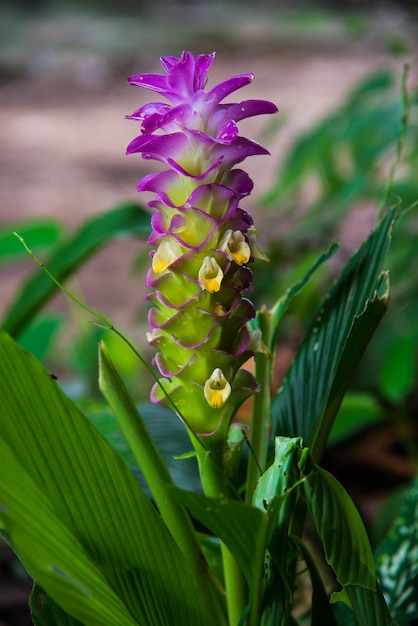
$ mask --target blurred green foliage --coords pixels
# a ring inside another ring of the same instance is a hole
[[[68,390],[73,395],[85,394],[90,395],[97,393],[97,344],[104,332],[96,326],[88,326],[84,317],[80,324],[75,313],[70,321],[74,323],[75,329],[69,330],[68,316],[52,314],[44,308],[58,289],[51,276],[62,284],[69,278],[75,275],[78,269],[97,251],[115,238],[126,237],[146,238],[150,228],[148,212],[139,204],[127,202],[89,219],[73,234],[64,234],[61,224],[55,221],[40,220],[11,225],[0,231],[0,263],[7,264],[29,258],[28,249],[40,264],[37,255],[41,256],[50,275],[34,263],[34,271],[21,285],[19,291],[5,312],[1,325],[25,348],[52,367],[64,372],[67,378],[69,373],[78,380],[78,384],[69,386]],[[138,364],[126,355],[127,350],[122,351],[120,346],[112,351],[118,353],[118,365],[124,365],[123,373],[138,374]],[[61,353],[62,337],[65,333],[71,335],[71,340],[66,342],[65,354]],[[13,234],[18,231],[18,237]]]
[[[268,254],[278,269],[274,281],[263,280],[263,268],[255,267],[255,284],[259,287],[258,302],[269,301],[278,290],[282,292],[302,274],[315,253],[329,245],[330,241],[342,239],[342,262],[351,252],[344,241],[348,230],[352,239],[362,240],[364,228],[372,229],[380,208],[401,204],[401,214],[418,201],[418,91],[408,93],[400,88],[393,71],[380,70],[357,85],[340,107],[322,120],[313,128],[296,139],[276,176],[276,181],[262,198],[265,209],[278,211],[278,221],[286,224],[284,230],[276,229]],[[345,399],[331,439],[335,441],[353,435],[367,425],[394,414],[408,415],[404,410],[408,397],[417,384],[418,350],[418,296],[417,215],[412,211],[397,224],[387,265],[391,280],[391,301],[390,308],[361,362],[354,380],[353,392]],[[287,335],[302,334],[308,323],[312,309],[317,305],[324,286],[341,267],[338,263],[329,263],[326,276],[322,273],[315,275],[300,297],[295,299],[290,310],[290,316],[282,327],[282,339]],[[394,178],[388,186],[391,168],[398,165]],[[412,432],[408,416],[407,432]]]

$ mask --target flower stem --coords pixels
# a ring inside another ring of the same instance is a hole
[[[272,367],[273,357],[268,358],[264,353],[256,353],[255,358],[255,375],[260,387],[260,392],[254,396],[253,405],[253,414],[251,430],[251,449],[247,471],[247,479],[246,500],[248,504],[252,504],[253,495],[259,478],[262,472],[266,470],[268,451],[268,442],[271,423],[270,407],[271,401],[271,387]],[[270,347],[270,334],[271,322],[270,311],[263,310],[259,312],[260,326],[263,332],[263,338],[266,345]]]
[[[202,486],[206,497],[216,498],[225,497],[229,499],[233,498],[224,469],[223,459],[225,443],[223,439],[211,442],[207,441],[209,445],[205,447],[199,438],[189,432],[192,441],[198,454],[197,456]],[[225,544],[221,542],[221,547],[227,604],[228,622],[230,626],[237,626],[248,603],[248,591],[246,582],[242,572],[237,562]]]

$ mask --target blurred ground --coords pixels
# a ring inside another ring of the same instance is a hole
[[[186,47],[197,53],[218,50],[211,76],[212,84],[233,74],[250,71],[255,72],[256,82],[241,91],[240,98],[266,98],[278,104],[280,112],[275,123],[281,127],[263,139],[273,156],[248,159],[246,166],[256,183],[255,192],[248,203],[258,222],[268,220],[270,237],[280,226],[280,215],[266,214],[257,209],[257,195],[269,185],[291,139],[340,102],[356,81],[380,67],[393,66],[400,78],[403,61],[414,57],[413,30],[403,12],[382,11],[354,19],[348,15],[340,19],[330,14],[314,13],[275,13],[227,12],[224,20],[218,10],[201,7],[193,13],[173,7],[162,16],[134,17],[55,14],[29,18],[4,16],[2,44],[0,48],[0,226],[39,216],[55,216],[73,230],[87,217],[126,199],[147,200],[136,193],[136,182],[156,165],[137,156],[125,157],[125,148],[137,131],[136,124],[123,118],[150,98],[150,94],[126,85],[125,77],[132,73],[158,71],[160,54],[178,54]],[[91,305],[105,311],[123,327],[132,323],[132,312],[140,299],[141,283],[127,277],[129,265],[138,248],[135,242],[118,242],[100,253],[80,273],[81,284]],[[15,266],[0,269],[0,316],[15,293],[21,277],[33,268],[33,262],[28,261]],[[242,132],[257,138],[272,120],[257,118],[241,124]],[[391,52],[395,41],[402,41],[406,54],[399,58]]]
[[[278,129],[263,139],[273,156],[249,159],[247,167],[260,195],[274,179],[274,174],[293,138],[338,104],[358,80],[380,67],[393,67],[400,78],[404,61],[411,63],[413,81],[417,73],[416,28],[404,11],[390,4],[366,14],[346,14],[342,16],[308,10],[293,13],[237,11],[237,5],[222,12],[219,4],[203,6],[193,10],[170,5],[159,15],[134,16],[52,13],[28,16],[0,10],[0,227],[18,228],[19,221],[42,216],[57,217],[73,230],[87,217],[128,199],[144,201],[135,191],[137,181],[156,166],[136,156],[125,157],[125,147],[138,131],[134,123],[123,118],[151,98],[145,91],[127,86],[124,78],[133,73],[158,71],[158,57],[163,54],[178,54],[185,48],[196,53],[218,51],[211,77],[212,84],[233,74],[254,71],[257,80],[239,94],[241,98],[265,98],[279,104]],[[133,327],[133,317],[143,295],[142,281],[128,272],[141,244],[129,240],[111,244],[86,265],[79,274],[79,282],[89,304],[110,316],[120,327],[131,330],[141,343],[140,331]],[[0,552],[0,573],[4,581],[0,594],[0,626],[26,624],[21,612],[27,590],[11,583],[10,560]],[[0,267],[0,317],[24,277],[33,270],[33,262],[28,260],[12,266]],[[248,203],[258,222],[268,224],[269,238],[280,228],[280,212],[265,214],[257,208],[257,190]],[[256,119],[241,125],[257,139],[268,126],[270,120]],[[353,224],[354,231],[367,229],[367,224]],[[63,299],[58,299],[53,306],[64,308]],[[366,233],[354,232],[358,239]]]

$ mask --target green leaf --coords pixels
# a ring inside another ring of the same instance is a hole
[[[344,605],[342,610],[337,609],[338,620],[341,626],[397,626],[396,622],[392,619],[384,598],[378,585],[375,591],[359,586],[348,585],[344,592],[347,600],[351,606],[352,612]],[[339,601],[339,594],[333,594],[333,600]]]
[[[373,556],[367,534],[360,516],[355,506],[345,490],[332,475],[316,465],[314,470],[302,485],[303,495],[324,548],[326,560],[335,572],[338,581],[344,588],[348,585],[357,585],[372,590],[376,589],[376,580]]]
[[[283,383],[272,402],[273,433],[291,437],[302,436],[315,461],[320,458],[341,402],[356,366],[387,306],[389,294],[387,276],[380,273],[389,247],[391,233],[395,218],[395,210],[392,210],[368,239],[353,256],[335,284],[331,288],[320,306]]]
[[[218,498],[211,498],[185,491],[177,490],[178,499],[190,512],[192,516],[206,527],[217,537],[233,556],[249,586],[249,625],[259,625],[263,592],[262,584],[264,577],[264,565],[267,541],[269,536],[270,522],[268,515],[259,510],[244,503]]]
[[[106,626],[119,622],[125,626],[134,626],[136,622],[126,606],[106,579],[105,572],[100,570],[100,558],[93,559],[87,552],[79,539],[58,516],[51,501],[51,496],[46,495],[28,470],[23,468],[18,456],[4,439],[0,439],[0,453],[3,465],[0,488],[0,528],[5,530],[13,548],[32,577],[40,582],[64,609],[87,625],[100,623]],[[78,515],[86,514],[82,508]]]
[[[265,566],[265,576],[267,583],[266,595],[263,605],[263,624],[283,623],[292,603],[295,568],[295,564],[298,553],[294,548],[293,543],[289,542],[289,531],[292,517],[298,516],[298,510],[295,490],[305,479],[306,462],[309,450],[303,448],[302,438],[293,438],[275,437],[275,458],[271,465],[260,477],[253,498],[254,505],[262,511],[267,512],[270,523],[267,541],[268,556]]]
[[[380,92],[381,90],[385,90],[393,86],[394,81],[392,72],[384,68],[385,69],[380,69],[376,72],[368,76],[357,84],[350,95],[347,104],[347,108],[355,106],[358,101],[363,100],[376,92]],[[379,98],[382,94],[378,93]]]
[[[295,240],[308,241],[313,231],[320,237],[335,236],[342,217],[356,202],[362,202],[366,198],[377,201],[384,185],[385,189],[383,202],[386,206],[387,192],[391,185],[392,172],[386,185],[382,177],[384,159],[398,142],[398,148],[403,142],[407,113],[405,80],[402,89],[402,97],[391,89],[394,82],[392,72],[372,74],[356,87],[343,104],[324,118],[314,127],[296,139],[277,175],[277,182],[264,198],[266,204],[274,204],[289,214],[306,201],[304,191],[308,188],[312,198],[312,185],[317,189],[308,211],[303,211],[303,219],[293,225],[291,237]],[[396,155],[394,163],[395,168],[399,159]]]
[[[60,389],[58,385],[33,357],[16,345],[3,331],[0,335],[0,396],[2,400],[2,418],[0,424],[0,444],[2,463],[0,479],[0,524],[23,563],[49,596],[73,617],[87,626],[104,626],[144,624],[151,626],[161,626],[176,623],[193,626],[208,624],[202,596],[179,548],[158,514],[120,457]]]
[[[363,392],[348,392],[343,399],[331,431],[328,441],[328,445],[333,445],[338,444],[362,431],[365,427],[382,420],[382,408],[376,397],[371,394]]]
[[[322,264],[330,259],[338,250],[339,246],[335,243],[330,246],[328,250],[319,256],[301,279],[289,288],[284,295],[280,297],[269,311],[265,310],[258,312],[256,319],[250,324],[252,328],[260,327],[262,331],[268,325],[268,338],[263,332],[263,336],[267,342],[267,347],[272,353],[276,343],[278,330],[282,319],[285,313],[293,300],[307,284],[313,275]],[[264,320],[264,316],[268,316],[268,323]]]
[[[175,496],[174,485],[168,470],[143,420],[116,369],[103,342],[100,347],[99,356],[100,370],[99,385],[102,392],[113,411],[149,487],[162,518],[176,541],[186,559],[190,572],[207,599],[207,609],[215,612],[211,615],[212,621],[216,621],[220,624],[221,616],[216,611],[216,604],[222,610],[220,599],[216,592],[206,568],[202,567],[202,555],[197,536],[191,520],[184,507],[180,505]],[[177,421],[177,417],[172,413],[171,417]]]
[[[413,621],[418,619],[418,480],[416,479],[404,495],[402,507],[388,535],[378,548],[375,555],[378,577],[383,592],[388,602],[389,608],[396,619]]]
[[[289,194],[296,186],[306,179],[308,175],[318,168],[318,164],[325,162],[330,151],[330,145],[340,133],[335,126],[341,126],[341,122],[336,115],[329,116],[318,124],[314,129],[310,130],[297,138],[288,153],[285,161],[277,177],[277,182],[272,189],[268,191],[262,199],[262,202],[267,205],[271,205],[285,194]]]
[[[120,428],[119,424],[106,403],[90,399],[83,399],[76,404],[84,414],[94,425],[101,434],[112,446],[118,453],[132,472],[137,468],[137,464],[131,450],[128,445],[125,437]]]
[[[190,441],[183,423],[169,407],[148,403],[141,403],[136,406],[170,474],[172,479],[177,487],[197,492],[202,490],[198,470],[196,466],[196,452],[183,452],[190,448]],[[124,435],[116,419],[109,409],[108,405],[102,402],[83,399],[78,405],[83,412],[119,454],[133,473],[146,493],[151,496],[150,491]],[[169,430],[170,436],[166,436]]]
[[[258,507],[268,507],[268,514],[280,524],[287,524],[285,504],[281,503],[277,512],[274,511],[275,497],[289,495],[289,491],[292,487],[298,487],[302,494],[324,548],[326,560],[334,571],[337,579],[344,589],[348,588],[353,599],[353,606],[360,604],[360,613],[367,613],[370,607],[368,603],[372,603],[379,615],[383,616],[388,613],[383,597],[377,589],[377,583],[373,556],[367,534],[357,509],[344,489],[330,474],[313,463],[309,456],[308,448],[302,448],[302,441],[297,438],[288,440],[279,436],[276,440],[276,452],[273,464],[260,479],[255,498]],[[284,553],[289,558],[289,552],[286,541],[274,539],[273,543],[276,551],[271,553],[281,572],[285,572]],[[321,605],[325,600],[321,582],[314,571],[312,571],[318,596],[315,601]],[[313,617],[319,625],[321,617],[316,609]],[[364,594],[357,588],[364,588],[372,593]],[[280,613],[280,605],[270,610]],[[294,517],[301,512],[294,508]]]
[[[62,228],[60,223],[54,220],[40,219],[34,221],[27,221],[14,224],[10,224],[5,228],[0,229],[0,264],[6,263],[21,258],[27,258],[27,253],[19,241],[14,234],[14,231],[19,230],[20,234],[34,250],[43,250],[51,248],[58,240],[61,234]]]
[[[51,273],[59,282],[63,282],[73,272],[101,246],[111,239],[118,236],[135,235],[141,237],[146,237],[150,229],[150,221],[148,212],[139,205],[134,203],[125,203],[110,211],[93,217],[87,222],[66,242],[62,244],[45,263]],[[22,286],[19,294],[6,313],[2,326],[8,332],[15,337],[19,335],[28,324],[33,317],[58,288],[40,267],[31,278]]]
[[[261,510],[268,510],[275,498],[283,496],[303,479],[304,459],[307,451],[303,447],[303,442],[301,437],[293,438],[275,437],[275,456],[273,462],[270,466],[260,477],[254,495],[253,500],[254,506]]]
[[[416,349],[415,338],[412,332],[402,336],[392,337],[392,344],[385,355],[378,376],[379,389],[383,396],[391,402],[398,403],[405,399],[407,393],[411,391],[415,384],[416,380]]]
[[[32,619],[37,626],[83,626],[83,624],[69,615],[58,605],[35,583],[30,598],[30,607]]]
[[[302,172],[298,188],[292,190],[293,203],[301,194],[305,181],[316,174],[318,190],[316,200],[305,214],[297,233],[297,228],[293,230],[293,237],[305,237],[313,229],[319,230],[324,234],[328,232],[335,233],[341,221],[341,216],[357,202],[368,198],[374,202],[381,198],[378,211],[379,217],[386,207],[390,196],[395,171],[399,162],[404,142],[409,110],[409,96],[406,85],[407,73],[407,65],[402,78],[401,98],[396,94],[387,93],[383,94],[373,93],[374,89],[355,94],[330,119],[326,119],[319,125],[325,128],[325,132],[330,132],[330,139],[324,150],[306,172]],[[389,174],[386,180],[382,180],[383,163],[386,155],[396,144],[396,149]],[[281,172],[278,180],[286,180],[286,172]],[[378,88],[379,80],[374,84]]]
[[[260,572],[260,567],[264,561],[264,548],[267,535],[268,519],[266,515],[257,509],[246,504],[225,499],[210,498],[205,496],[181,490],[176,490],[178,499],[190,512],[193,517],[208,528],[226,545],[237,561],[249,585],[258,584]]]
[[[53,342],[57,333],[62,326],[64,321],[62,317],[57,315],[49,315],[39,318],[35,318],[32,323],[25,328],[19,338],[19,345],[34,355],[40,360],[44,358]]]
[[[306,544],[301,540],[292,536],[292,540],[296,545],[298,550],[302,555],[309,572],[312,585],[312,609],[311,626],[337,626],[337,622],[332,605],[330,604],[328,594],[325,589],[315,563]]]
[[[268,561],[266,565],[265,573],[268,584],[270,595],[274,597],[274,604],[281,605],[283,610],[286,604],[291,605],[294,580],[294,565],[298,556],[289,540],[289,529],[292,515],[298,515],[299,511],[295,497],[296,493],[292,491],[300,485],[296,483],[288,490],[275,496],[274,497],[269,489],[266,493],[270,499],[270,504],[267,504],[267,499],[263,499],[263,506],[268,507],[269,529],[266,545],[268,552]]]
[[[223,565],[221,546],[219,538],[200,533],[199,538],[202,551],[209,566],[210,570],[223,587],[225,585]]]

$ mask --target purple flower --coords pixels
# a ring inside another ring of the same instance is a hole
[[[149,315],[151,330],[147,341],[157,349],[155,361],[163,377],[153,389],[151,397],[155,402],[166,401],[169,395],[190,428],[198,434],[224,433],[240,404],[257,389],[256,380],[241,367],[257,348],[246,324],[255,315],[254,308],[246,296],[252,289],[252,273],[246,265],[258,258],[267,259],[256,247],[252,217],[238,205],[240,200],[251,192],[253,183],[245,172],[233,167],[252,155],[269,154],[260,144],[239,135],[237,123],[244,118],[278,111],[274,104],[260,100],[247,100],[237,103],[223,103],[226,97],[254,79],[252,73],[234,76],[206,91],[207,75],[215,54],[194,56],[184,51],[180,58],[163,56],[161,64],[166,74],[141,74],[128,78],[130,84],[147,88],[163,96],[168,102],[156,102],[144,105],[127,118],[140,122],[142,132],[128,146],[127,153],[141,153],[143,158],[161,161],[168,169],[147,176],[139,183],[138,190],[153,191],[157,196],[148,204],[154,211],[149,244],[153,246],[151,266],[145,283],[153,290],[148,297],[153,306]]]

